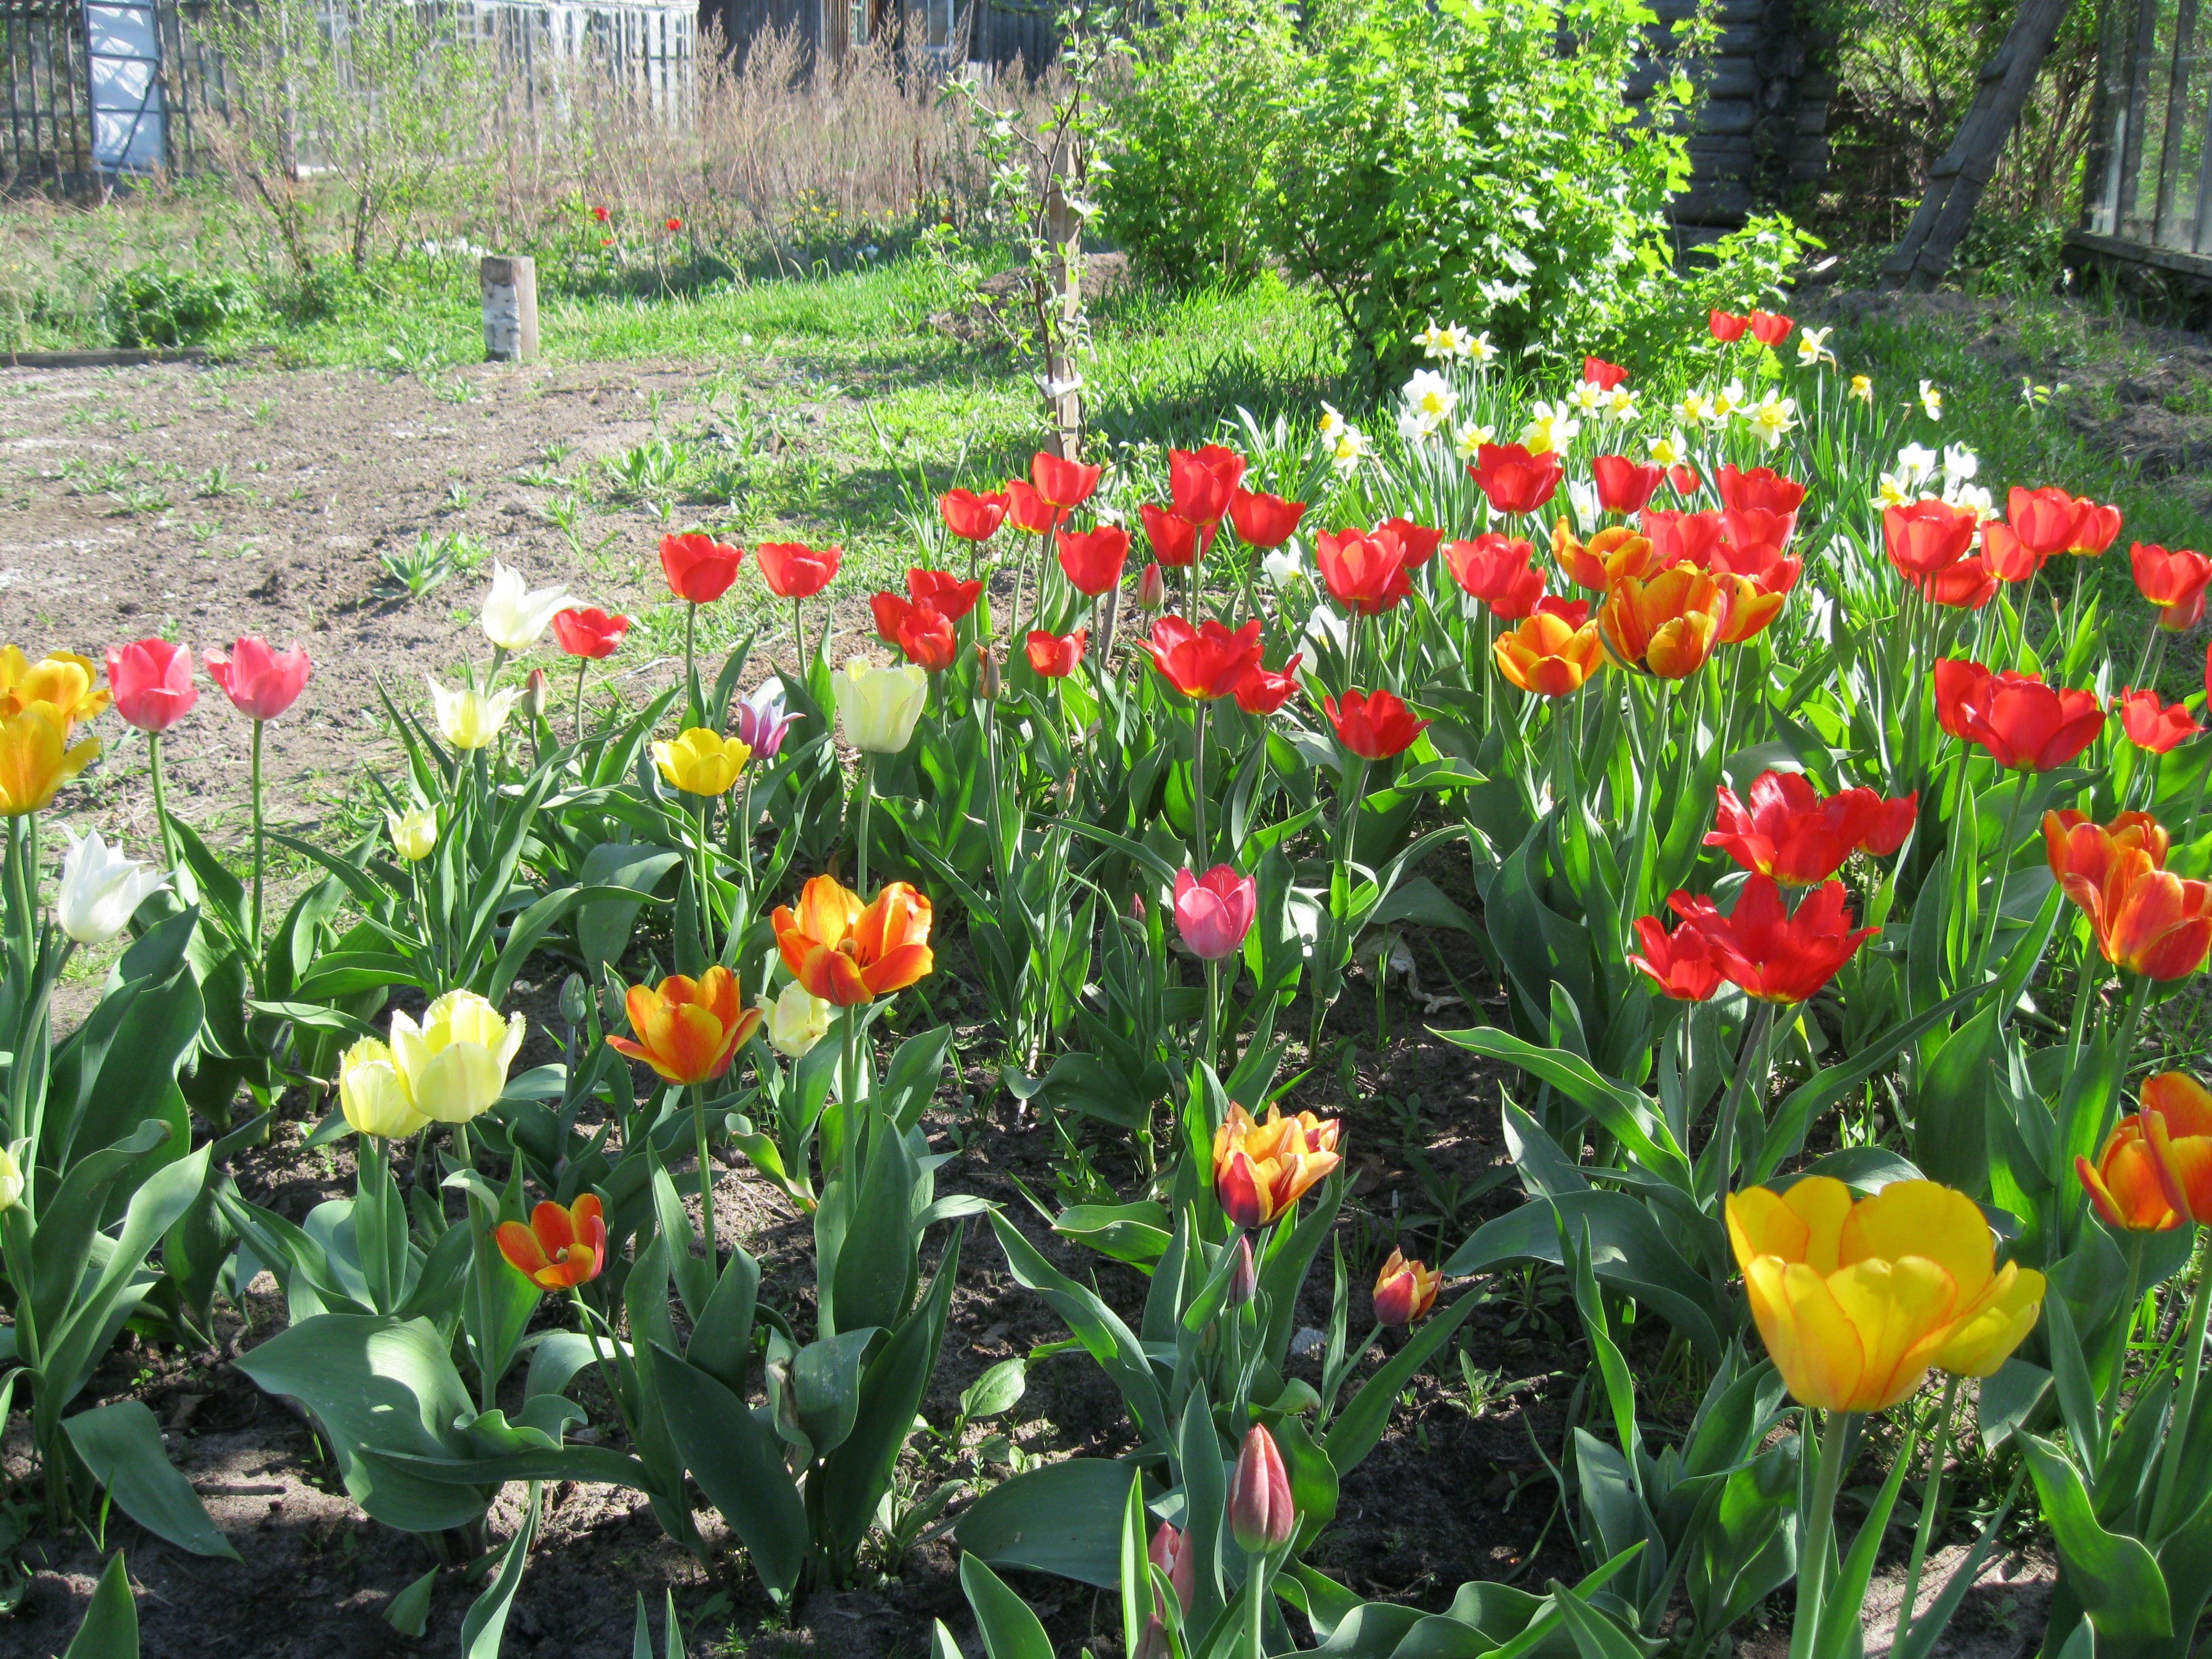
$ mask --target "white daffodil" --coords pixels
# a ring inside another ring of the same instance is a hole
[[[1568,400],[1581,416],[1596,417],[1605,409],[1607,394],[1592,381],[1585,380],[1577,383],[1568,395]]]
[[[1689,453],[1686,441],[1679,429],[1663,435],[1652,437],[1648,442],[1648,453],[1651,461],[1663,467],[1670,468],[1687,462]]]
[[[1564,449],[1581,430],[1581,422],[1571,416],[1565,402],[1556,405],[1540,399],[1532,404],[1530,419],[1522,430],[1521,441],[1532,455]]]
[[[1884,472],[1880,475],[1875,502],[1876,507],[1903,506],[1918,498],[1917,489],[1905,477],[1894,473]]]
[[[559,586],[526,592],[523,574],[494,559],[490,590],[484,601],[479,619],[484,633],[493,644],[509,653],[527,650],[541,636],[555,613],[574,604],[573,599]]]
[[[1797,356],[1801,366],[1810,368],[1825,362],[1831,367],[1836,366],[1837,359],[1826,348],[1826,343],[1833,331],[1833,327],[1814,328],[1808,326],[1800,331],[1797,343]]]
[[[1481,447],[1495,442],[1496,428],[1492,423],[1463,422],[1455,431],[1454,447],[1459,459],[1465,461],[1475,460]]]
[[[1358,428],[1345,422],[1335,434],[1330,447],[1330,463],[1340,477],[1347,476],[1363,461],[1370,458],[1373,453],[1371,441]]]
[[[156,870],[147,862],[125,857],[118,848],[110,848],[96,829],[70,841],[54,903],[56,920],[66,935],[79,945],[100,945],[117,938],[147,897],[168,887],[172,874]]]
[[[1918,400],[1929,420],[1936,421],[1942,418],[1943,394],[1929,380],[1923,379],[1919,383]]]
[[[1915,443],[1905,446],[1899,452],[1898,462],[1901,476],[1911,485],[1917,486],[1924,483],[1934,474],[1939,461],[1938,453],[1926,447]]]
[[[1308,582],[1306,569],[1293,544],[1267,553],[1261,561],[1261,572],[1280,590],[1287,592],[1295,585]]]
[[[1478,366],[1486,367],[1498,356],[1498,350],[1492,342],[1488,331],[1485,331],[1468,342],[1466,349],[1462,355],[1472,359]]]
[[[1638,412],[1634,392],[1624,386],[1616,387],[1607,394],[1604,417],[1613,423],[1625,425],[1634,422]]]
[[[1698,389],[1686,390],[1674,408],[1675,414],[1686,425],[1695,428],[1706,424],[1712,417],[1712,404],[1709,394]]]
[[[1577,525],[1587,525],[1597,521],[1601,511],[1594,483],[1579,479],[1570,479],[1565,485],[1570,506]]]
[[[1401,440],[1410,446],[1425,442],[1435,434],[1437,428],[1431,420],[1416,410],[1407,410],[1401,412],[1397,417],[1396,427]]]
[[[1306,640],[1318,650],[1331,648],[1340,653],[1347,651],[1349,641],[1349,624],[1346,619],[1337,615],[1330,606],[1324,605],[1316,607],[1310,615],[1304,631]]]
[[[1401,398],[1410,411],[1419,417],[1431,432],[1449,417],[1458,401],[1458,395],[1438,373],[1421,369],[1412,375],[1401,390]]]
[[[1752,432],[1765,447],[1771,449],[1778,447],[1783,437],[1798,425],[1795,399],[1780,396],[1770,390],[1760,401],[1747,412],[1747,420]]]
[[[1710,418],[1714,424],[1724,423],[1729,418],[1741,412],[1747,405],[1747,398],[1740,380],[1732,380],[1719,392],[1712,396]]]
[[[1976,478],[1978,469],[1978,457],[1962,444],[1947,445],[1942,453],[1942,467],[1948,483],[1962,483]]]
[[[1872,381],[1869,376],[1862,374],[1852,376],[1848,389],[1848,395],[1870,405],[1873,395]]]
[[[1334,405],[1324,401],[1322,405],[1323,412],[1318,428],[1321,438],[1325,441],[1333,442],[1348,428],[1349,424],[1342,414]]]
[[[1978,522],[1984,521],[1994,515],[1994,506],[1991,493],[1986,487],[1972,483],[1953,482],[1946,486],[1945,499],[1954,506],[1971,507],[1976,514]]]

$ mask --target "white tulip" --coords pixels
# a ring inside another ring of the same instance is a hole
[[[574,604],[572,597],[558,586],[526,592],[522,574],[494,560],[491,588],[484,601],[480,619],[483,631],[493,644],[508,652],[522,652],[536,643],[556,612]]]
[[[787,983],[769,1010],[769,1033],[773,1047],[790,1059],[799,1059],[807,1053],[828,1033],[832,1006],[808,992],[805,987],[795,981]]]
[[[119,848],[110,848],[96,830],[71,841],[63,865],[60,886],[55,900],[56,918],[64,932],[79,945],[102,945],[119,935],[146,897],[169,886],[171,873],[156,872],[147,862],[122,856]]]

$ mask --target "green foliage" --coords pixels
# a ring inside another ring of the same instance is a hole
[[[203,342],[258,310],[258,298],[249,284],[229,273],[206,274],[179,270],[158,262],[138,265],[113,278],[101,291],[100,309],[103,325],[115,346],[125,348],[179,346]]]

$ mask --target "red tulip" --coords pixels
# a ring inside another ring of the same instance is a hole
[[[1585,356],[1583,370],[1583,380],[1605,392],[1610,392],[1629,379],[1629,373],[1626,368],[1606,362],[1595,356]]]
[[[1026,481],[1009,480],[1003,492],[1007,502],[1006,520],[1027,533],[1043,535],[1053,531],[1066,516],[1065,510],[1055,507]]]
[[[1751,320],[1749,315],[1741,315],[1715,309],[1709,313],[1709,329],[1713,339],[1722,343],[1733,343],[1741,339]]]
[[[550,624],[557,643],[564,653],[576,658],[604,660],[618,648],[633,621],[626,615],[610,615],[596,608],[570,608],[555,613]]]
[[[1325,532],[1317,538],[1316,559],[1329,592],[1340,605],[1362,615],[1374,616],[1395,608],[1411,591],[1404,567],[1402,544],[1386,532],[1371,533],[1349,529],[1333,534]]]
[[[1267,670],[1261,662],[1255,661],[1235,689],[1234,696],[1238,706],[1247,713],[1264,716],[1278,711],[1297,689],[1296,672],[1304,656],[1303,652],[1293,654],[1280,672]]]
[[[154,636],[122,647],[107,648],[106,666],[117,713],[131,726],[151,733],[163,732],[193,709],[198,695],[193,675],[190,647]]]
[[[1176,514],[1209,531],[1227,514],[1240,487],[1246,465],[1244,459],[1223,446],[1208,445],[1195,452],[1170,449],[1170,497]]]
[[[593,206],[592,212],[596,221],[601,223],[606,222],[610,216],[610,211],[605,206]]]
[[[1210,532],[1188,518],[1147,502],[1139,507],[1139,518],[1157,562],[1163,567],[1182,568],[1194,564],[1202,554],[1202,540],[1210,540]]]
[[[881,591],[870,598],[878,636],[902,652],[909,660],[934,674],[950,667],[957,656],[957,641],[952,620],[930,605],[912,603],[894,593]]]
[[[1633,926],[1643,952],[1630,954],[1627,960],[1650,977],[1662,994],[1675,1000],[1702,1003],[1717,990],[1723,976],[1710,943],[1696,926],[1684,921],[1669,934],[1658,917],[1646,916],[1638,919]]]
[[[1240,487],[1233,495],[1228,514],[1238,538],[1251,547],[1263,551],[1279,549],[1294,534],[1306,509],[1306,503],[1290,501],[1274,495],[1249,491]]]
[[[1720,511],[1668,510],[1646,507],[1638,520],[1642,532],[1652,545],[1652,568],[1656,569],[1686,564],[1700,569],[1712,567],[1725,526]]]
[[[1139,608],[1147,611],[1157,611],[1165,605],[1165,588],[1164,571],[1160,564],[1156,561],[1148,563],[1137,580],[1135,599]]]
[[[1261,623],[1254,619],[1233,632],[1210,617],[1196,629],[1180,617],[1161,616],[1144,645],[1161,676],[1184,697],[1208,701],[1231,695],[1261,655]]]
[[[1537,602],[1532,615],[1556,617],[1565,622],[1570,628],[1579,629],[1588,622],[1592,607],[1590,601],[1570,599],[1562,595],[1548,595]]]
[[[1917,793],[1888,800],[1870,788],[1852,788],[1823,799],[1801,775],[1768,770],[1753,781],[1748,807],[1729,787],[1717,787],[1717,828],[1705,837],[1705,845],[1721,848],[1742,868],[1792,887],[1814,885],[1832,876],[1854,850],[1883,857],[1896,852],[1912,827],[1917,811]]]
[[[672,233],[679,232],[683,228],[683,222],[680,217],[671,216],[665,222],[666,230]]]
[[[1725,507],[1721,514],[1723,542],[1736,550],[1770,549],[1778,555],[1788,543],[1794,529],[1794,515],[1758,507]]]
[[[1418,717],[1400,698],[1384,689],[1368,693],[1350,689],[1340,702],[1325,694],[1322,702],[1340,742],[1351,752],[1371,762],[1389,759],[1408,749],[1430,722]]]
[[[661,564],[672,595],[691,604],[708,604],[721,597],[734,584],[744,554],[739,547],[717,543],[709,534],[696,533],[664,535],[659,544]]]
[[[2136,543],[2130,545],[2130,558],[2133,578],[2142,597],[2160,610],[2160,628],[2177,632],[2194,625],[2203,615],[2208,582],[2212,584],[2212,560],[2188,549],[2168,550],[2160,545]]]
[[[265,639],[258,635],[238,638],[229,657],[210,650],[204,659],[212,678],[240,712],[257,721],[279,718],[295,703],[311,676],[309,655],[295,641],[283,653],[273,652]]]
[[[1258,1556],[1279,1548],[1289,1542],[1296,1532],[1297,1515],[1286,1471],[1273,1437],[1264,1425],[1255,1424],[1246,1437],[1232,1474],[1227,1498],[1231,1534],[1247,1553]]]
[[[1940,571],[1919,585],[1923,592],[1936,604],[1955,609],[1978,611],[1993,598],[2000,583],[1982,556],[1965,558]]]
[[[1717,483],[1724,507],[1735,510],[1759,509],[1790,515],[1792,524],[1807,495],[1807,487],[1765,466],[1742,471],[1724,463],[1717,473]]]
[[[1792,319],[1786,316],[1755,309],[1745,319],[1750,332],[1757,341],[1770,347],[1779,345],[1790,331],[1793,325]]]
[[[1006,491],[980,494],[960,487],[949,490],[939,497],[940,515],[949,532],[957,538],[980,543],[989,539],[1006,519],[1012,501]]]
[[[1374,536],[1395,538],[1401,550],[1401,562],[1407,569],[1421,568],[1434,556],[1442,540],[1442,531],[1419,525],[1401,516],[1382,520],[1375,528]]]
[[[2076,505],[2081,511],[2081,518],[2075,533],[2075,539],[2067,550],[2073,554],[2093,556],[2101,555],[2115,539],[2122,526],[2122,514],[2117,507],[2097,503],[2086,498],[2076,498]]]
[[[1173,907],[1180,939],[1200,960],[1217,961],[1235,954],[1242,946],[1256,914],[1256,881],[1224,863],[1195,878],[1188,868],[1176,872]]]
[[[1130,542],[1127,532],[1117,525],[1104,525],[1086,532],[1060,531],[1055,538],[1060,566],[1071,582],[1085,595],[1095,599],[1115,587],[1121,580]]]
[[[1889,506],[1883,510],[1883,530],[1886,550],[1894,566],[1917,585],[1967,556],[1972,544],[1978,518],[1974,510],[1929,498],[1907,504]]]
[[[2022,546],[2042,560],[2068,551],[2081,530],[2082,505],[2063,489],[2049,487],[2031,490],[2014,486],[2008,491],[2007,520]]]
[[[2002,582],[2015,583],[2029,579],[2041,568],[2045,558],[2026,545],[2009,525],[2001,520],[1991,520],[1982,526],[1983,557],[1991,574]]]
[[[1656,464],[1638,464],[1621,455],[1601,455],[1593,461],[1594,477],[1600,507],[1604,511],[1628,516],[1643,512],[1664,477],[1664,470]]]
[[[1147,1548],[1147,1563],[1159,1567],[1166,1576],[1185,1615],[1188,1613],[1194,1596],[1196,1557],[1184,1533],[1164,1522],[1154,1534]],[[1156,1611],[1164,1616],[1164,1611],[1155,1598]]]
[[[1700,487],[1701,481],[1695,469],[1686,465],[1678,464],[1668,470],[1667,476],[1670,486],[1680,496],[1686,498],[1695,494]]]
[[[2127,737],[2138,747],[2154,754],[2164,754],[2203,731],[2184,704],[2162,705],[2155,690],[2130,688],[2113,702]]]
[[[961,580],[950,573],[910,567],[905,577],[908,595],[915,605],[931,606],[955,623],[968,616],[974,609],[984,588],[981,580]]]
[[[1939,726],[1948,734],[1963,739],[1968,738],[1967,717],[1969,706],[1984,699],[1995,678],[1988,668],[1971,659],[1944,658],[1934,664],[1932,677]]]
[[[1079,629],[1066,636],[1058,636],[1046,631],[1032,630],[1026,635],[1025,651],[1030,665],[1035,672],[1045,678],[1067,677],[1083,659],[1087,644],[1087,629]]]
[[[799,544],[766,543],[756,549],[757,560],[767,588],[778,598],[796,600],[817,595],[835,578],[842,561],[842,545],[834,545],[817,550]]]
[[[1795,1005],[1816,994],[1876,928],[1853,929],[1843,883],[1832,880],[1809,891],[1792,915],[1786,910],[1778,884],[1770,877],[1756,873],[1747,878],[1732,913],[1723,917],[1708,898],[1676,891],[1668,900],[1670,909],[1705,936],[1723,975],[1750,996],[1778,1004]]]
[[[1534,549],[1528,541],[1490,532],[1470,541],[1450,543],[1444,547],[1445,560],[1462,590],[1487,605],[1495,616],[1516,621],[1531,615],[1546,593],[1547,578],[1543,570],[1530,564]]]
[[[1103,466],[1082,465],[1040,451],[1034,454],[1030,468],[1030,481],[1038,496],[1052,507],[1064,512],[1083,503],[1092,495],[1103,473]]]
[[[2101,734],[2106,717],[2094,691],[2054,689],[2037,677],[2008,672],[1972,682],[1954,673],[1947,712],[1946,659],[1936,666],[1939,723],[1985,749],[2002,769],[2040,771],[2069,763]]]
[[[1476,460],[1468,470],[1494,511],[1505,514],[1531,514],[1550,501],[1563,477],[1563,466],[1555,453],[1532,455],[1522,445],[1483,445],[1479,447]]]

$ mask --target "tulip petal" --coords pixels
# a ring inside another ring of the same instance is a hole
[[[1859,1334],[1831,1292],[1827,1280],[1802,1264],[1761,1255],[1746,1265],[1747,1289],[1755,1320],[1769,1352],[1793,1396],[1807,1406],[1830,1410],[1854,1408],[1865,1363]]]

